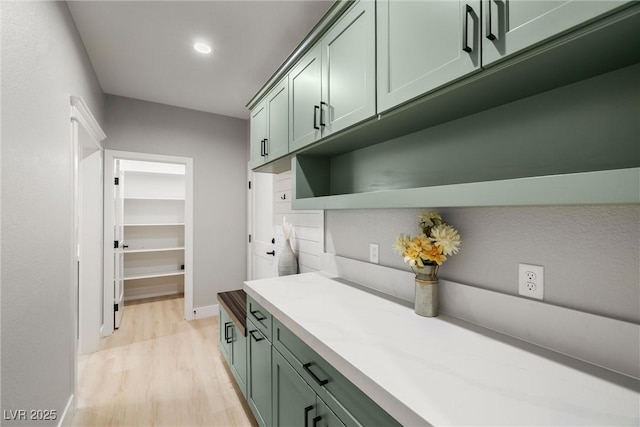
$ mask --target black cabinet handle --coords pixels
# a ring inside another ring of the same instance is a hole
[[[261,321],[265,320],[267,317],[258,310],[253,310],[255,311],[250,311],[250,312],[256,320]]]
[[[265,155],[265,150],[264,139],[260,141],[261,145],[261,156],[264,157]]]
[[[318,416],[313,419],[313,427],[316,427],[318,422],[322,419],[322,416]]]
[[[492,41],[496,40],[497,38],[495,34],[493,32],[493,23],[492,8],[492,4],[493,0],[487,0],[487,10],[488,8],[486,15],[486,38]]]
[[[270,251],[266,252],[267,255],[270,255],[275,256],[275,250]]]
[[[265,338],[261,336],[262,337],[257,337],[253,334],[258,331],[257,330],[253,330],[249,332],[249,333],[253,339],[257,342],[264,340]]]
[[[310,366],[311,366],[313,362],[309,362],[304,364],[303,365],[303,369],[309,373],[317,383],[321,386],[323,386],[329,382],[329,380],[327,379],[322,380],[311,371]]]
[[[327,125],[324,122],[324,110],[323,106],[327,106],[328,104],[324,102],[321,102],[320,111],[320,126],[323,127]]]
[[[269,154],[268,145],[269,140],[266,137],[264,140],[264,155],[267,156]]]
[[[286,194],[287,193],[283,194],[280,198],[282,200],[286,200]]]
[[[473,10],[470,5],[467,4],[465,10],[464,22],[463,29],[463,43],[462,50],[469,53],[473,51],[472,47],[469,45],[468,38],[469,15]]]
[[[311,406],[307,406],[304,410],[305,423],[304,424],[305,427],[308,427],[308,423],[309,413],[313,408],[313,405],[309,405]]]
[[[232,338],[229,337],[229,327],[231,326],[232,322],[225,322],[224,326],[225,328],[225,341],[228,343],[230,343],[232,339]]]
[[[316,105],[314,105],[314,114],[313,118],[314,126],[313,124],[314,129],[319,129],[321,128],[317,126],[317,114],[320,107]]]

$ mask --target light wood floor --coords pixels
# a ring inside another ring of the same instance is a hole
[[[212,317],[188,322],[183,319],[184,300],[182,296],[139,300],[125,305],[121,327],[112,335],[102,340],[100,351],[79,358],[79,370],[77,410],[73,426],[257,426],[218,349],[218,317]]]

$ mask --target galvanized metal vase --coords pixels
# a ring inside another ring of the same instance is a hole
[[[439,306],[439,294],[437,273],[438,267],[437,265],[428,265],[415,275],[415,313],[421,316],[428,317],[434,317],[438,316]]]
[[[297,274],[298,272],[298,262],[296,257],[291,247],[289,238],[284,243],[283,249],[279,257],[278,264],[278,276],[283,276]]]

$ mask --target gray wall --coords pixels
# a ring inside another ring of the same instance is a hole
[[[106,111],[107,121],[105,131],[108,135],[105,146],[109,149],[190,157],[194,159],[194,237],[193,296],[194,308],[217,304],[216,293],[223,291],[241,288],[246,275],[246,242],[243,237],[247,235],[247,220],[246,187],[248,152],[248,121],[239,119],[111,95],[106,95]]]
[[[640,206],[610,206],[463,208],[438,210],[446,221],[458,229],[462,237],[462,249],[441,267],[439,276],[444,279],[514,295],[518,294],[518,262],[543,265],[545,269],[544,302],[637,323],[640,323]],[[391,248],[396,237],[401,233],[419,234],[416,217],[427,209],[395,209],[389,210],[351,210],[326,212],[326,242],[327,252],[368,262],[368,243],[379,243],[379,260],[381,265],[409,270],[408,266]]]
[[[2,180],[1,237],[1,409],[5,411],[23,409],[53,409],[61,416],[73,391],[74,314],[72,254],[73,185],[70,113],[70,95],[79,95],[85,98],[99,122],[103,124],[103,95],[65,2],[0,2],[2,83],[1,166]],[[27,425],[28,421],[13,422],[2,420],[3,425]],[[56,425],[57,421],[32,423],[40,425]]]
[[[636,205],[625,206],[515,207],[441,209],[442,216],[462,233],[463,244],[461,252],[445,263],[440,272],[441,278],[505,293],[518,295],[518,262],[545,266],[545,302],[640,324],[640,207]],[[630,68],[572,86],[572,98],[562,100],[564,107],[549,115],[542,104],[538,112],[530,111],[531,99],[526,99],[458,120],[468,134],[482,134],[485,140],[503,142],[507,130],[521,128],[530,141],[549,139],[547,130],[552,129],[563,137],[557,143],[580,151],[585,134],[576,131],[576,126],[581,126],[609,142],[606,135],[623,125],[629,127],[628,121],[637,116],[637,102],[629,103],[626,94],[609,93],[621,100],[605,102],[591,94],[603,94],[600,84],[613,77],[623,79],[637,96],[637,73],[628,74]],[[399,233],[418,234],[417,216],[427,209],[398,209],[394,210],[366,210],[326,211],[326,250],[331,253],[368,262],[369,243],[380,243],[379,258],[381,265],[402,269],[409,268],[390,248]],[[452,122],[399,139],[415,145],[422,136],[437,135],[446,138],[457,132]],[[622,144],[633,144],[629,157],[634,165],[640,158],[637,120],[632,125],[633,131]],[[567,88],[560,88],[536,97],[553,102],[554,97],[566,96]],[[510,111],[510,122],[504,122],[504,108]],[[618,119],[630,113],[631,117],[621,124]],[[593,120],[594,113],[605,120]],[[450,162],[456,163],[456,156],[450,156]]]

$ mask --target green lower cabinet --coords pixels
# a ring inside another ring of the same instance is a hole
[[[247,360],[247,337],[242,334],[234,325],[232,334],[232,340],[233,344],[232,349],[231,366],[231,370],[242,393],[246,396]]]
[[[310,420],[315,413],[316,394],[302,378],[297,373],[278,351],[274,350],[272,353],[272,375],[273,419],[273,426],[290,427],[306,426],[310,425]]]
[[[220,308],[219,313],[219,348],[221,352],[229,364],[231,366],[232,348],[232,341],[231,337],[233,324],[230,317],[224,309]]]
[[[317,403],[317,407],[316,411],[317,415],[314,419],[314,423],[312,425],[315,427],[346,427],[345,425],[337,416],[326,404],[319,396],[316,397]]]
[[[226,360],[235,379],[242,393],[246,396],[246,390],[247,350],[246,337],[242,335],[231,319],[228,313],[220,306],[219,315],[219,347],[222,354]]]
[[[271,416],[272,408],[272,401],[271,397],[272,393],[271,360],[271,343],[249,319],[247,322],[247,356],[248,360],[247,369],[247,398],[249,406],[260,426],[267,427],[272,425],[272,420]]]
[[[331,410],[277,350],[273,349],[272,354],[272,373],[273,427],[346,427]]]

